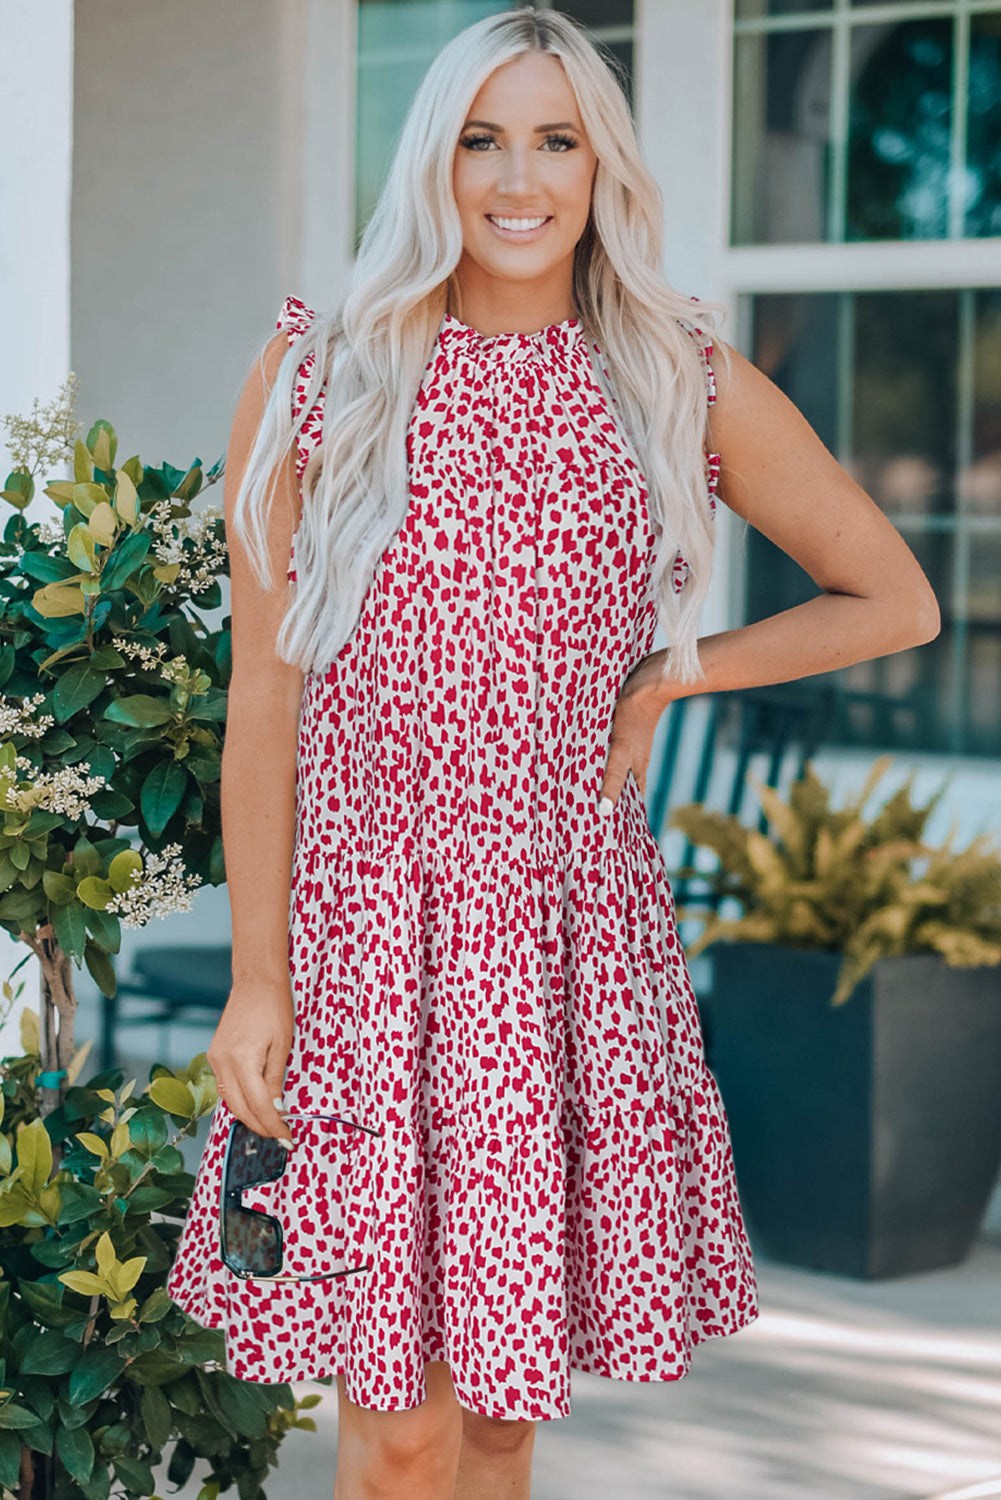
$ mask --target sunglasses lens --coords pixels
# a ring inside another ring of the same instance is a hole
[[[276,1180],[284,1171],[287,1159],[287,1151],[276,1139],[259,1135],[240,1121],[234,1121],[231,1127],[232,1137],[229,1148],[225,1189],[234,1192],[247,1187]]]
[[[226,1263],[233,1269],[247,1275],[267,1276],[277,1274],[281,1263],[281,1251],[279,1229],[274,1220],[259,1212],[244,1209],[234,1203],[226,1202],[222,1214],[223,1245]]]

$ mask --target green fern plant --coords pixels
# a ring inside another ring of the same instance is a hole
[[[694,843],[714,849],[720,868],[706,871],[687,865],[671,872],[672,878],[699,877],[721,898],[734,897],[744,912],[733,919],[679,904],[677,916],[705,915],[705,926],[686,951],[692,958],[718,940],[739,940],[837,952],[843,955],[832,1003],[842,1005],[880,957],[936,951],[953,967],[1001,964],[1001,855],[982,832],[963,849],[954,850],[955,824],[941,847],[930,847],[922,838],[927,820],[950,784],[948,777],[922,808],[912,804],[913,773],[868,822],[862,808],[894,759],[886,754],[875,761],[860,791],[840,809],[831,808],[829,791],[808,762],[804,776],[791,784],[788,802],[751,772],[747,776],[765,811],[771,831],[769,836],[731,816],[691,803],[672,809],[668,821]]]

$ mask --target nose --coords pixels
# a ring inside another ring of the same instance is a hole
[[[531,147],[513,147],[503,153],[503,163],[498,176],[498,191],[513,196],[530,192],[532,188],[533,178],[531,163]]]

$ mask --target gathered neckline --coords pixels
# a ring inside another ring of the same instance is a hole
[[[583,326],[579,317],[575,315],[532,332],[502,332],[491,335],[483,334],[451,313],[445,312],[439,330],[439,339],[462,345],[471,353],[495,353],[522,356],[553,350],[568,350],[581,343],[583,338]]]

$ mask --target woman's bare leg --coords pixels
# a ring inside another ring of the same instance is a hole
[[[449,1365],[442,1360],[425,1364],[427,1400],[409,1411],[383,1412],[362,1408],[347,1398],[344,1375],[338,1375],[338,1455],[333,1500],[530,1500],[531,1465],[536,1422],[485,1417],[460,1406],[455,1395]]]
[[[425,1364],[427,1396],[424,1402],[410,1410],[378,1411],[359,1406],[347,1397],[344,1374],[337,1375],[338,1405],[338,1433],[337,1464],[333,1500],[452,1500],[463,1429],[461,1410],[456,1401],[448,1365],[441,1360]]]
[[[492,1418],[462,1408],[463,1435],[453,1500],[530,1500],[531,1469],[536,1425],[535,1421]]]

